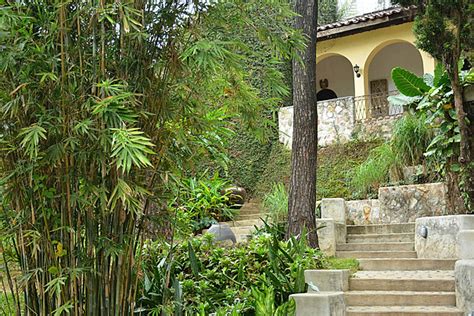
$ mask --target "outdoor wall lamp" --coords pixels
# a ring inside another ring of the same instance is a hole
[[[361,77],[360,68],[357,64],[353,67],[355,73],[357,77],[357,78]]]
[[[418,233],[421,237],[426,239],[428,235],[428,228],[424,225],[419,228]]]

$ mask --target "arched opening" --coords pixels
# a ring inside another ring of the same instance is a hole
[[[336,55],[318,57],[321,60],[317,63],[316,72],[316,90],[318,94],[318,101],[336,98],[351,96],[355,95],[353,68],[351,63],[348,59],[341,55]]]
[[[396,88],[391,76],[392,69],[396,67],[402,67],[420,76],[423,75],[423,62],[421,54],[413,44],[403,41],[395,42],[385,43],[376,48],[369,56],[367,60],[365,69],[366,81],[366,90],[370,97],[370,106],[369,110],[372,117],[384,116],[389,115],[394,115],[403,112],[402,108],[390,106],[387,100],[387,95],[396,94]]]
[[[397,43],[389,44],[378,51],[370,62],[368,72],[369,88],[370,90],[370,81],[387,79],[387,85],[388,91],[394,91],[396,88],[391,78],[391,72],[393,68],[398,67],[404,68],[420,76],[423,76],[423,63],[421,55],[417,48],[413,44],[406,42],[399,42]]]

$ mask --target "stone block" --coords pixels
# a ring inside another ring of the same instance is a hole
[[[289,297],[294,299],[296,303],[296,316],[345,316],[345,307],[344,296],[342,292],[321,292],[319,293],[310,293],[294,294]]]
[[[330,292],[349,291],[349,284],[350,270],[346,269],[341,270],[307,270],[304,272],[305,278],[305,283],[315,285],[320,291],[325,292],[325,291]],[[316,291],[309,285],[308,290],[309,293],[313,293]]]
[[[317,219],[318,235],[320,248],[323,253],[328,256],[334,256],[336,252],[337,237],[336,228],[336,222],[332,219]]]
[[[419,258],[436,258],[440,259],[445,258],[452,258],[457,259],[461,258],[461,245],[459,241],[459,233],[464,230],[467,230],[474,226],[474,216],[470,215],[451,215],[449,216],[444,216],[424,217],[416,219],[415,232],[415,249]],[[423,238],[420,234],[422,227],[427,227],[427,238]],[[468,233],[467,235],[462,238],[468,238]]]
[[[358,200],[346,201],[346,215],[347,223],[353,225],[357,225],[378,224],[380,221],[380,203],[378,199],[368,199],[366,200]]]
[[[342,244],[346,243],[347,237],[347,226],[344,224],[340,223],[336,223],[335,225],[336,231],[336,244]]]
[[[458,241],[458,250],[460,259],[470,259],[474,260],[474,230],[463,230],[458,233],[457,239]],[[474,283],[473,286],[474,288]]]
[[[474,311],[474,260],[460,260],[456,262],[455,269],[455,275],[456,297],[456,302],[457,307],[464,311],[466,314],[470,312]]]
[[[326,199],[322,199],[321,204],[321,218],[326,219],[330,218],[335,220],[337,222],[345,224],[346,222],[346,204],[344,199],[340,198],[328,198]]]
[[[385,187],[379,188],[378,195],[380,203],[380,223],[402,223],[413,222],[418,218],[428,216],[436,216],[449,215],[447,207],[447,201],[446,186],[442,183],[432,183],[428,184],[406,185],[401,186]]]

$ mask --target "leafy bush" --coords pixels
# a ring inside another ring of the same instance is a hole
[[[391,142],[392,147],[398,157],[398,160],[407,166],[417,165],[422,163],[424,159],[424,153],[431,142],[432,138],[432,133],[426,123],[425,124],[426,119],[425,115],[415,115],[409,112],[399,120],[398,120],[394,127]]]
[[[138,310],[147,313],[166,311],[171,314],[181,311],[194,315],[207,315],[214,312],[231,311],[238,307],[240,315],[254,315],[256,301],[255,294],[269,288],[273,288],[274,306],[278,307],[287,302],[290,294],[305,291],[304,270],[323,267],[324,260],[321,251],[307,247],[304,237],[298,240],[294,238],[284,242],[269,234],[261,233],[248,242],[227,248],[214,243],[212,236],[206,235],[176,245],[160,242],[147,242],[142,253],[142,287]],[[254,287],[254,296],[251,292]]]
[[[352,180],[351,184],[354,190],[359,192],[365,196],[376,196],[378,188],[382,185],[389,182],[389,176],[391,171],[395,172],[399,164],[398,158],[391,145],[386,143],[379,146],[372,150],[367,160],[358,167]]]
[[[213,177],[208,178],[206,172],[198,178],[194,177],[182,180],[177,195],[178,196],[172,204],[177,211],[177,215],[181,221],[188,225],[191,224],[192,232],[199,232],[208,227],[212,224],[221,221],[233,220],[237,210],[231,209],[229,201],[229,192],[224,192],[225,187],[229,185],[229,181],[219,178],[216,172]]]
[[[268,194],[264,196],[263,202],[263,206],[268,215],[268,216],[272,223],[276,223],[285,222],[287,218],[288,212],[288,193],[283,183],[273,184],[272,191]]]

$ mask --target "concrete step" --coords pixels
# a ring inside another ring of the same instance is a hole
[[[347,234],[347,243],[370,243],[379,242],[383,243],[388,242],[414,242],[414,237],[415,237],[414,233],[391,233],[387,234]]]
[[[250,227],[257,226],[261,226],[263,225],[263,221],[260,219],[249,219],[245,220],[241,220],[225,222],[225,224],[230,225],[228,226],[233,227],[252,226]]]
[[[373,243],[354,243],[338,244],[336,248],[339,251],[414,251],[414,242],[389,242],[381,243],[383,242]]]
[[[351,291],[403,291],[426,292],[454,292],[455,288],[454,271],[426,271],[414,270],[412,271],[358,271],[349,279],[349,287]]]
[[[403,223],[399,224],[391,224],[357,225],[347,225],[347,234],[379,234],[402,233],[415,233],[415,223]]]
[[[359,268],[361,270],[382,271],[397,270],[407,271],[408,270],[454,270],[456,259],[429,259],[407,258],[394,258],[390,259],[380,258],[375,259],[360,259],[359,262],[360,263]]]
[[[259,203],[245,203],[239,211],[239,214],[243,215],[250,214],[259,214],[263,208],[262,207]]]
[[[400,316],[404,315],[411,316],[460,316],[464,315],[462,311],[456,307],[446,306],[369,306],[357,306],[353,307],[348,307],[346,310],[346,316]]]
[[[417,253],[414,251],[336,251],[336,257],[343,258],[417,258]]]
[[[235,221],[250,220],[254,220],[265,219],[267,216],[267,214],[263,213],[258,213],[254,214],[243,214],[245,215],[239,214],[235,219]]]
[[[404,291],[351,291],[344,293],[347,306],[398,306],[396,305],[409,306],[425,305],[434,306],[456,306],[456,297],[455,292],[426,292]]]

